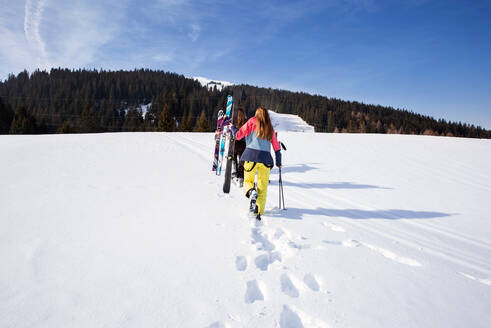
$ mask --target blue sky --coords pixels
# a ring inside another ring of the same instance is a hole
[[[388,0],[262,1],[210,1],[156,0],[152,1],[114,0],[0,0],[0,80],[24,70],[45,69],[52,67],[121,69],[148,68],[175,72],[189,76],[203,76],[214,79],[312,93],[349,100],[392,106],[449,120],[475,123],[491,130],[491,0],[475,1]]]

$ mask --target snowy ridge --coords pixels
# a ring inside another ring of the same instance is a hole
[[[193,77],[193,79],[198,81],[202,86],[206,87],[211,90],[212,89],[216,86],[217,90],[221,90],[225,87],[231,86],[235,84],[225,81],[212,80],[204,77]]]
[[[282,114],[269,110],[269,114],[274,128],[276,131],[280,131],[287,132],[285,131],[294,132],[306,132],[311,133],[315,132],[314,127],[309,125],[302,119],[299,116],[290,114]]]
[[[272,169],[265,216],[260,224],[247,216],[248,201],[234,185],[229,196],[222,193],[223,178],[211,173],[214,142],[213,133],[120,133],[30,136],[0,135],[0,157],[8,159],[0,162],[0,327],[76,326],[85,327],[367,327],[488,327],[491,320],[491,223],[489,219],[491,186],[491,140],[392,135],[333,134],[282,132],[279,136],[289,149],[283,153],[283,179],[287,211],[278,210],[278,169]]]

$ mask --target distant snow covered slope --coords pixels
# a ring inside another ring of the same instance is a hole
[[[221,193],[223,179],[211,172],[214,138],[212,133],[132,133],[77,135],[0,136],[0,327],[404,327],[489,327],[491,322],[491,170],[491,140],[389,135],[335,134],[281,132],[280,137],[289,147],[283,154],[283,177],[287,211],[278,210],[278,169],[272,169],[266,214],[261,225],[247,216],[248,201],[236,186],[228,196]]]
[[[233,83],[225,81],[212,80],[204,77],[193,77],[193,79],[197,80],[201,85],[210,89],[213,89],[216,85],[217,89],[217,90],[221,90],[225,87],[234,85],[233,84]]]
[[[303,132],[311,132],[309,133],[315,132],[314,127],[309,125],[302,119],[298,115],[284,114],[280,114],[270,110],[269,112],[271,120],[275,130],[278,131]]]

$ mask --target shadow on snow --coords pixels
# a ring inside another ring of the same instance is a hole
[[[291,208],[287,208],[287,210],[280,210],[276,208],[270,212],[265,214],[275,217],[279,217],[288,219],[301,220],[304,215],[335,217],[354,219],[386,219],[390,220],[403,219],[426,219],[446,217],[451,216],[451,214],[438,212],[421,211],[403,210],[399,209],[377,210],[344,209],[337,209],[319,208],[313,209]]]
[[[297,183],[293,182],[283,181],[283,185],[286,186],[297,187],[307,189],[387,189],[391,189],[393,188],[382,187],[373,185],[363,184],[356,184],[349,182],[322,183]],[[271,180],[271,184],[278,184],[278,181]]]
[[[298,173],[304,173],[313,170],[318,170],[319,168],[311,165],[320,164],[318,163],[311,163],[307,164],[293,164],[286,166],[282,168],[282,174],[295,172]],[[275,171],[277,174],[278,170],[275,166]]]

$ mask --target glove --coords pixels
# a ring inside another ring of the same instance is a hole
[[[234,125],[232,125],[230,129],[231,129],[232,136],[234,137],[234,140],[237,132],[238,132],[238,128]]]
[[[281,156],[281,152],[282,151],[278,150],[276,151],[275,152],[275,159],[276,165],[277,167],[282,166]]]

